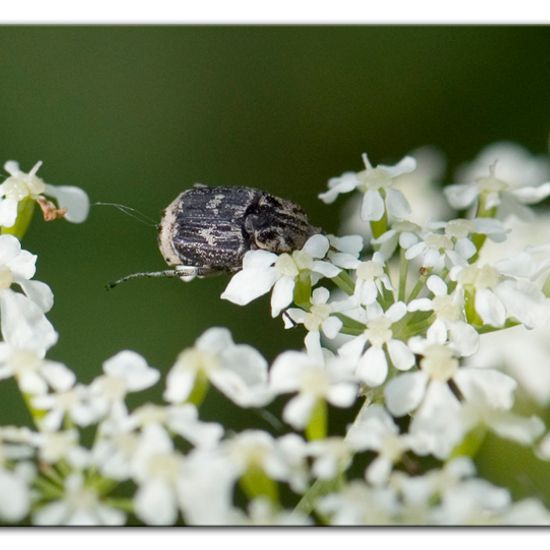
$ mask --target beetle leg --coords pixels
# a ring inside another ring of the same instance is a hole
[[[136,278],[141,278],[145,277],[150,278],[155,278],[174,277],[179,278],[185,281],[188,281],[198,275],[197,268],[184,266],[178,266],[173,269],[154,272],[140,272],[128,275],[108,284],[106,288],[110,289],[123,282]]]

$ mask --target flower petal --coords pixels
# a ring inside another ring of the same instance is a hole
[[[88,196],[84,190],[74,186],[57,186],[45,184],[45,194],[54,197],[57,201],[59,208],[67,208],[67,212],[65,215],[65,219],[70,222],[77,223],[81,223],[85,221],[89,213],[90,203]]]
[[[322,323],[322,328],[323,332],[327,337],[331,339],[336,337],[340,330],[343,325],[342,321],[336,317],[331,316]]]
[[[312,394],[298,394],[288,402],[283,411],[283,419],[296,429],[301,429],[305,428],[309,421],[316,399]]]
[[[446,186],[443,191],[450,205],[457,210],[461,210],[466,208],[473,203],[479,194],[479,189],[477,185],[472,183],[468,183],[466,184],[455,184]]]
[[[24,295],[6,289],[0,292],[0,305],[1,315],[0,324],[4,340],[16,347],[44,350],[48,349],[57,342],[58,335],[51,324],[44,315],[42,309]]]
[[[529,281],[521,280],[513,281],[507,280],[497,285],[494,290],[495,294],[501,302],[505,305],[508,315],[516,318],[529,328],[543,325],[549,317],[550,311],[550,302],[545,296],[537,287],[537,286]]]
[[[331,386],[328,392],[327,401],[333,405],[339,407],[346,407],[350,406],[354,403],[357,393],[357,388],[355,384],[347,383],[338,383]]]
[[[293,299],[295,283],[294,279],[291,277],[284,276],[279,278],[274,285],[271,297],[271,310],[272,317],[276,317],[280,312],[291,304]]]
[[[393,324],[394,323],[402,319],[406,315],[407,311],[407,307],[405,303],[400,301],[391,305],[385,313],[385,316],[391,320]]]
[[[378,190],[372,189],[368,189],[364,196],[361,208],[361,218],[366,221],[379,221],[383,217],[385,210],[385,206],[384,201]]]
[[[477,352],[479,348],[480,337],[478,332],[470,325],[462,321],[459,321],[449,324],[449,334],[451,343],[462,357],[467,357]]]
[[[174,492],[167,482],[153,479],[141,485],[138,490],[134,498],[134,508],[137,516],[148,524],[153,525],[170,525],[176,522],[178,508]]]
[[[416,371],[399,375],[391,380],[385,387],[384,392],[387,408],[393,416],[400,417],[416,409],[423,399],[428,381],[427,375],[420,371]]]
[[[397,189],[391,188],[386,189],[386,202],[388,210],[388,214],[393,218],[396,218],[402,220],[407,219],[411,212],[411,207],[402,192]]]
[[[394,366],[401,371],[410,369],[415,363],[415,359],[414,355],[404,342],[397,340],[390,340],[387,344],[389,355]]]
[[[475,307],[476,311],[480,316],[484,323],[497,327],[502,327],[506,319],[506,312],[502,303],[490,289],[484,288],[486,289],[478,289],[475,294]]]
[[[447,295],[447,286],[445,282],[439,276],[435,275],[431,275],[427,280],[426,285],[431,292],[436,296],[442,296]]]
[[[365,353],[358,363],[356,374],[359,379],[371,387],[378,386],[384,382],[388,372],[388,365],[385,353],[380,347],[371,346]]]
[[[378,168],[383,170],[389,177],[393,179],[405,174],[409,173],[415,170],[417,164],[415,158],[410,156],[407,156],[402,159],[395,165],[391,166],[382,164],[378,165]]]
[[[336,277],[341,271],[340,268],[327,261],[313,261],[313,271],[319,273],[325,277],[330,278]]]
[[[307,240],[302,249],[303,252],[305,252],[314,258],[324,258],[329,249],[330,245],[328,238],[324,235],[320,234],[315,234]]]
[[[550,182],[546,182],[538,186],[527,186],[515,189],[511,193],[516,196],[519,201],[524,204],[535,204],[541,201],[550,196]]]
[[[9,198],[5,198],[0,201],[0,225],[4,227],[12,227],[15,223],[17,216],[18,201],[14,199]]]
[[[43,312],[47,312],[52,308],[54,300],[53,293],[48,285],[43,282],[18,278],[16,282],[19,284],[26,295],[30,299],[41,308]]]
[[[264,269],[268,268],[273,265],[276,260],[278,256],[274,253],[263,250],[252,250],[247,252],[246,252],[243,258],[242,265],[243,270],[252,269]]]
[[[221,298],[232,302],[238,305],[245,305],[257,298],[267,293],[277,281],[278,275],[275,268],[260,269],[254,268],[252,269],[244,269],[234,275],[225,290],[221,295]]]

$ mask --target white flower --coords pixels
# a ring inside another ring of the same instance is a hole
[[[29,444],[32,434],[27,428],[0,427],[0,522],[17,522],[24,518],[29,511],[31,500],[31,491],[29,486],[35,475],[34,467],[27,460],[33,456],[33,450]]]
[[[550,511],[538,500],[533,498],[529,498],[518,502],[512,503],[508,509],[501,513],[498,522],[501,525],[529,526],[536,525],[550,525]]]
[[[0,186],[0,225],[11,228],[16,222],[18,203],[24,199],[29,198],[38,202],[45,211],[45,216],[53,207],[45,199],[44,194],[55,198],[61,211],[54,214],[56,217],[63,216],[69,221],[76,223],[81,223],[86,219],[89,209],[89,200],[87,194],[78,187],[66,186],[55,186],[47,184],[40,178],[36,174],[42,163],[41,161],[35,164],[28,174],[21,171],[17,162],[9,161],[5,163],[4,168],[10,175]]]
[[[145,522],[152,525],[169,525],[176,522],[178,515],[178,484],[183,471],[184,457],[175,449],[171,439],[164,429],[157,424],[153,424],[144,428],[142,435],[135,450],[131,465],[132,476],[139,487],[134,497],[134,506],[136,515]]]
[[[406,250],[420,241],[420,236],[423,230],[421,226],[408,221],[399,221],[392,224],[391,228],[379,237],[371,240],[371,244],[376,247],[385,259],[390,259],[393,255],[398,245],[403,249]]]
[[[195,450],[186,456],[177,483],[177,493],[180,507],[187,525],[213,525],[222,526],[237,522],[237,514],[232,504],[234,483],[239,476],[236,466],[228,458],[227,454],[219,448],[214,450]]]
[[[154,424],[158,424],[171,432],[179,435],[197,447],[204,447],[206,448],[215,447],[223,435],[223,427],[219,424],[212,422],[207,423],[201,422],[198,418],[198,410],[194,405],[187,403],[187,404],[167,406],[159,406],[151,403],[148,403],[136,409],[129,418],[130,423],[141,428]]]
[[[82,526],[112,526],[124,524],[126,517],[125,513],[102,502],[100,496],[94,487],[87,486],[83,474],[79,472],[70,474],[65,481],[65,494],[62,498],[41,506],[33,515],[33,523],[37,525],[50,525],[57,526],[61,525]]]
[[[366,330],[339,348],[340,355],[347,359],[357,363],[356,376],[369,386],[378,386],[384,382],[388,373],[388,361],[386,355],[386,351],[394,366],[399,370],[408,370],[413,366],[415,361],[413,353],[403,341],[393,338],[392,325],[404,317],[407,312],[407,306],[402,302],[397,302],[393,304],[384,312],[379,304],[375,302],[366,308]],[[366,343],[370,344],[364,352]]]
[[[470,430],[480,425],[485,426],[501,437],[512,440],[523,445],[531,445],[544,431],[544,424],[539,417],[533,416],[528,418],[517,415],[510,411],[514,399],[513,395],[517,385],[516,381],[504,374],[490,369],[479,369],[462,367],[454,378],[464,398],[464,402],[460,412],[460,419],[466,431]]]
[[[422,240],[407,247],[405,256],[408,261],[422,256],[422,267],[431,268],[437,271],[457,265],[464,266],[477,253],[477,248],[468,236],[472,234],[481,234],[486,235],[495,240],[500,241],[504,240],[506,236],[506,230],[498,220],[483,218],[477,218],[473,220],[456,219],[445,222],[432,222],[428,224],[426,229],[422,234]]]
[[[395,379],[396,386],[392,387],[395,397],[401,391],[402,395],[408,397],[407,406],[412,409],[411,402],[414,399],[423,401],[416,410],[409,428],[409,433],[413,435],[413,451],[420,456],[430,454],[442,460],[447,459],[452,451],[462,440],[465,434],[465,427],[460,417],[460,404],[457,398],[446,383],[434,379],[426,386],[421,383],[417,377],[407,380],[406,376],[418,373],[408,373]],[[387,398],[386,404],[389,410],[396,409],[395,400],[391,407]],[[402,384],[402,388],[397,387],[398,380]],[[416,397],[415,394],[421,393],[420,397]],[[403,388],[408,385],[408,389]]]
[[[260,472],[272,479],[288,483],[291,489],[299,494],[305,492],[308,486],[308,466],[307,459],[309,451],[308,443],[296,434],[291,433],[275,439],[269,433],[258,430],[246,430],[225,441],[220,445],[219,450],[225,455],[226,468],[234,474],[234,479],[244,475],[249,472],[256,473]]]
[[[51,464],[64,460],[77,468],[84,468],[90,465],[90,454],[88,450],[78,444],[79,433],[75,430],[69,430],[63,431],[43,431],[33,434],[32,443],[37,447],[40,459],[46,463]]]
[[[328,235],[331,248],[327,254],[327,258],[336,266],[346,269],[355,268],[358,262],[358,257],[364,246],[364,241],[362,236],[358,235],[348,235],[341,237],[337,237],[333,235]]]
[[[320,479],[327,480],[334,479],[337,475],[346,470],[350,465],[352,461],[354,453],[354,448],[343,438],[334,436],[319,440],[311,441],[308,445],[308,452],[314,459],[312,470],[313,475]]]
[[[516,319],[529,328],[542,324],[549,318],[549,301],[534,283],[526,279],[513,279],[502,275],[496,267],[485,265],[481,267],[472,264],[471,266],[457,266],[450,271],[450,278],[466,291],[475,292],[475,310],[485,324],[497,327],[502,327],[508,318]]]
[[[57,341],[57,334],[50,323],[43,314],[53,306],[53,294],[47,285],[38,281],[30,281],[35,272],[36,256],[22,249],[18,239],[10,235],[0,235],[0,305],[1,327],[4,339],[14,346],[43,350],[47,349]],[[10,287],[15,283],[22,289],[24,294],[14,292]]]
[[[142,434],[134,430],[134,424],[126,414],[116,419],[111,416],[104,420],[99,424],[95,441],[91,452],[93,463],[98,467],[102,474],[109,478],[120,481],[128,479],[131,474],[131,465]]]
[[[57,391],[66,391],[75,383],[76,378],[73,372],[61,363],[44,359],[45,350],[23,348],[12,345],[8,342],[0,342],[0,379],[11,377],[15,377],[22,392],[29,394],[45,394],[51,388]]]
[[[370,260],[358,263],[356,266],[356,282],[353,295],[354,300],[359,304],[364,305],[372,305],[377,299],[379,294],[382,295],[385,289],[391,292],[393,289],[391,282],[385,271],[385,257],[379,252],[375,252]]]
[[[248,507],[248,517],[241,518],[235,523],[246,525],[269,526],[308,526],[312,524],[312,519],[300,512],[294,510],[290,511],[277,509],[270,500],[264,497],[259,497],[251,501]]]
[[[516,143],[503,141],[491,144],[485,147],[472,162],[465,163],[459,167],[456,173],[456,179],[462,181],[471,181],[487,172],[487,167],[497,162],[499,171],[504,180],[517,182],[522,186],[534,186],[550,178],[550,160],[547,155],[534,156],[527,149]]]
[[[342,327],[342,321],[331,314],[341,311],[349,306],[347,300],[341,303],[335,302],[327,303],[330,297],[330,293],[325,287],[319,287],[313,290],[311,301],[311,305],[308,312],[297,308],[289,308],[285,314],[285,327],[290,328],[296,324],[303,324],[308,332],[323,332],[327,338],[334,338],[339,332]]]
[[[423,298],[412,300],[407,306],[409,312],[422,311],[433,311],[435,315],[435,320],[429,330],[445,334],[444,341],[448,337],[453,347],[463,356],[468,356],[476,352],[479,346],[479,335],[473,327],[464,321],[464,297],[460,289],[448,295],[448,286],[439,276],[433,275],[427,279],[426,286],[434,295],[433,299]]]
[[[477,376],[481,379],[492,376],[497,378],[491,381],[509,388],[509,383],[515,387],[515,382],[510,377],[490,369],[475,369],[468,367],[459,368],[459,352],[446,342],[446,330],[439,331],[433,330],[428,330],[427,338],[414,337],[409,340],[409,347],[415,353],[422,356],[420,363],[420,370],[400,375],[391,380],[385,388],[385,394],[387,407],[394,416],[402,416],[417,408],[424,398],[430,385],[447,385],[448,380],[454,380],[461,387],[458,381],[466,383],[467,378],[462,378],[473,371],[473,376]]]
[[[497,368],[511,375],[520,385],[527,394],[539,404],[544,406],[550,403],[550,370],[548,366],[550,362],[550,343],[548,339],[550,324],[546,323],[529,331],[522,326],[512,327],[505,330],[492,332],[482,336],[480,349],[477,354],[469,358],[469,364]]]
[[[474,183],[455,184],[446,187],[444,191],[447,198],[452,207],[456,209],[464,209],[470,206],[481,196],[484,200],[486,209],[498,208],[497,214],[501,219],[513,215],[524,220],[531,220],[533,216],[531,211],[525,205],[536,204],[550,195],[550,182],[542,183],[523,183],[519,180],[514,181],[497,178],[496,173],[496,161],[489,166],[489,175],[484,177],[478,177]]]
[[[290,254],[277,255],[273,253],[261,250],[248,251],[243,258],[242,270],[234,275],[221,297],[239,305],[245,305],[273,289],[271,300],[272,316],[275,317],[292,302],[297,278],[307,276],[313,285],[322,277],[332,278],[337,276],[341,270],[330,262],[322,260],[329,250],[329,241],[327,237],[319,233],[309,238],[301,250],[295,251]]]
[[[446,219],[450,217],[450,209],[440,189],[440,182],[445,170],[445,160],[441,152],[430,146],[424,146],[409,153],[416,161],[416,169],[412,172],[407,173],[397,177],[393,182],[393,188],[403,192],[406,196],[409,203],[414,204],[414,208],[407,217],[408,222],[422,224],[429,219]],[[370,226],[361,219],[361,203],[364,197],[359,194],[353,194],[344,206],[341,218],[341,231],[348,233],[358,233],[365,236],[370,235]],[[386,258],[391,257],[383,251]]]
[[[65,417],[69,418],[79,426],[87,426],[98,420],[103,415],[103,411],[96,406],[88,387],[78,384],[70,388],[46,394],[37,395],[32,398],[32,403],[35,408],[45,412],[44,416],[40,418],[39,423],[42,429],[50,431],[58,430],[62,424]]]
[[[366,169],[358,173],[348,172],[337,178],[333,178],[328,182],[329,190],[318,197],[328,204],[334,202],[339,194],[351,192],[357,189],[364,193],[361,211],[361,219],[371,221],[377,221],[381,219],[386,211],[391,218],[406,219],[411,210],[408,203],[402,192],[393,187],[393,180],[399,176],[414,171],[417,162],[411,157],[406,157],[394,166],[379,165],[375,168],[371,165],[365,153],[363,159]]]
[[[309,450],[308,443],[295,433],[290,433],[276,439],[276,451],[285,464],[287,469],[286,480],[293,491],[302,494],[307,490],[309,478],[309,467],[307,460]]]
[[[230,399],[242,407],[255,407],[265,405],[271,398],[267,386],[267,362],[258,352],[248,345],[236,345],[233,341],[229,331],[224,328],[213,328],[206,331],[196,342],[194,347],[183,351],[179,356],[167,377],[164,398],[171,403],[180,403],[189,398],[199,375],[204,376],[220,391]]]
[[[11,235],[0,235],[0,289],[3,291],[10,288],[13,283],[19,285],[28,298],[37,304],[44,313],[50,310],[53,304],[53,295],[47,284],[37,281],[29,280],[34,276],[36,269],[35,265],[37,257],[26,250],[22,250],[19,240],[15,237]]]
[[[13,469],[4,469],[0,464],[0,521],[13,523],[21,520],[26,516],[29,511],[31,499],[31,492],[27,472],[19,465]]]
[[[103,364],[104,375],[97,377],[90,386],[91,399],[93,400],[95,408],[105,414],[113,407],[125,408],[124,401],[128,393],[141,391],[150,387],[157,382],[161,372],[149,366],[143,357],[132,351],[126,350],[118,353]]]
[[[239,476],[244,474],[249,470],[258,470],[264,472],[268,477],[280,481],[288,481],[291,473],[288,461],[288,454],[279,452],[277,442],[269,433],[258,430],[246,430],[225,441],[223,446],[227,453],[228,460]]]
[[[19,349],[32,349],[40,353],[48,349],[57,342],[58,334],[45,316],[43,310],[34,302],[21,293],[17,293],[8,288],[0,290],[0,326],[4,340]]]
[[[355,384],[349,381],[349,368],[343,358],[334,357],[325,349],[325,355],[288,351],[279,355],[273,364],[270,373],[270,387],[275,394],[298,392],[286,405],[283,412],[283,419],[297,429],[302,429],[306,427],[317,404],[321,401],[325,401],[335,406],[342,407],[348,407],[352,405],[357,394],[357,388]]]
[[[441,496],[441,504],[434,509],[431,514],[431,521],[436,524],[443,525],[485,525],[495,523],[495,518],[511,504],[511,496],[505,488],[496,487],[482,479],[468,479],[453,485],[451,490],[446,490]]]
[[[366,471],[366,478],[369,483],[379,486],[387,482],[394,464],[400,461],[404,453],[411,448],[412,435],[408,434],[399,434],[399,429],[391,417],[382,406],[375,404],[363,409],[347,432],[346,441],[355,449],[359,451],[375,451],[379,454],[369,465]]]
[[[345,485],[340,491],[321,497],[316,504],[316,508],[322,515],[330,517],[330,524],[342,526],[367,525],[390,525],[396,523],[397,516],[400,506],[395,492],[389,488],[371,488],[362,481],[355,480]]]
[[[450,450],[462,433],[461,425],[456,417],[459,407],[459,402],[448,387],[447,382],[457,375],[459,364],[455,351],[445,343],[445,332],[432,332],[428,332],[428,340],[417,337],[410,340],[409,345],[414,352],[423,356],[420,362],[421,370],[402,374],[392,379],[384,389],[387,407],[391,414],[398,417],[402,416],[422,406],[413,420],[418,425],[428,422],[432,423],[429,428],[423,431],[429,432],[431,438],[436,438],[430,443],[425,444],[434,453],[434,441],[440,443],[438,439],[440,423],[436,428],[435,423],[442,422],[443,418],[448,421],[447,431],[442,434],[447,444],[445,448]],[[440,417],[441,410],[445,410],[445,414]],[[413,434],[413,426],[409,431]],[[422,444],[417,442],[417,447]]]

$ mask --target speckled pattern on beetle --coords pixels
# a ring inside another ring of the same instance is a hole
[[[241,268],[244,254],[250,250],[262,249],[279,254],[288,253],[301,248],[310,236],[321,232],[320,228],[311,225],[303,209],[292,201],[274,196],[258,189],[246,187],[210,187],[196,183],[192,188],[181,193],[166,209],[161,221],[158,239],[160,250],[167,264],[181,271],[181,278],[185,280],[211,275],[236,272]]]

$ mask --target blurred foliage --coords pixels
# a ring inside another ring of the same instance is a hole
[[[69,26],[0,27],[0,130],[1,159],[17,159],[27,171],[38,159],[45,162],[40,174],[48,183],[79,185],[87,190],[92,200],[131,205],[157,221],[164,207],[193,182],[255,186],[302,203],[314,223],[335,232],[339,222],[336,210],[315,199],[329,177],[361,167],[360,153],[367,151],[373,163],[393,162],[420,145],[435,144],[447,155],[449,182],[456,164],[473,158],[484,145],[503,139],[517,141],[536,153],[546,153],[550,120],[550,65],[542,61],[550,48],[550,28],[543,27],[351,26],[347,27]],[[134,349],[165,372],[178,354],[209,326],[229,326],[237,342],[251,343],[270,360],[282,349],[301,347],[301,329],[285,332],[280,319],[271,320],[267,297],[243,308],[218,299],[228,279],[216,278],[184,284],[174,280],[138,280],[106,292],[105,283],[131,272],[163,269],[163,262],[156,245],[156,230],[107,207],[97,206],[83,226],[34,219],[23,246],[39,255],[37,278],[51,285],[57,301],[49,316],[61,338],[49,355],[70,365],[85,383],[100,372],[102,361],[124,348]],[[27,419],[11,383],[0,383],[0,411],[3,424]],[[503,461],[484,470],[505,483],[512,467],[521,473],[531,457],[514,464],[506,462],[491,440],[486,446]],[[223,398],[211,393],[206,402],[204,416],[221,418],[234,412]],[[549,506],[550,476],[538,461],[528,484],[543,491]],[[244,416],[234,420],[242,425],[251,420]]]

